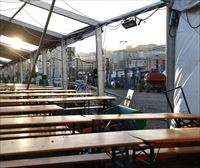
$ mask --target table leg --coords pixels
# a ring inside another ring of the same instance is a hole
[[[155,155],[154,148],[153,146],[150,146],[150,167],[153,168],[154,168],[155,164],[154,157],[155,159]]]
[[[124,158],[121,160],[121,162],[117,160],[116,155],[116,148],[114,147],[112,147],[112,168],[119,168],[117,167],[126,168],[131,168],[129,161],[129,151],[128,147],[124,147],[126,148],[122,150],[124,151],[119,151],[121,152]],[[124,156],[123,154],[124,152],[125,154]]]
[[[72,123],[72,134],[75,134],[75,123]]]
[[[112,168],[116,168],[117,167],[116,162],[116,148],[114,147],[112,147]]]

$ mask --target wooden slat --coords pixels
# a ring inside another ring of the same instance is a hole
[[[41,132],[45,132],[60,131],[64,131],[70,129],[66,126],[53,126],[49,127],[38,127],[22,128],[14,128],[10,129],[12,128],[6,129],[0,129],[0,134],[11,134],[22,133],[26,133]]]
[[[159,129],[153,130],[155,129],[147,130],[141,130],[127,131],[127,132],[130,136],[137,137],[138,137],[148,144],[152,143],[154,144],[159,143],[163,144],[167,143],[184,142],[200,142],[200,127],[196,127],[192,128],[185,128],[167,129]]]
[[[65,156],[53,157],[43,158],[25,159],[16,160],[6,161],[1,161],[1,168],[13,168],[36,167],[34,168],[43,167],[47,167],[51,165],[69,164],[74,164],[80,163],[78,164],[85,163],[110,160],[110,157],[105,153],[99,153],[95,154],[77,155]]]
[[[68,107],[63,109],[69,111],[72,110],[81,110],[94,109],[103,109],[103,106],[88,106],[84,107]]]
[[[53,136],[68,135],[72,134],[72,131],[55,131],[53,132],[41,132],[25,133],[9,134],[4,134],[0,135],[0,140],[7,140],[14,139],[29,138],[44,137]]]
[[[176,147],[160,148],[157,149],[157,148],[154,149],[156,154],[157,154],[157,160],[162,159],[164,159],[174,157],[178,155],[182,155],[195,154],[200,154],[200,146],[188,146],[184,147]],[[150,151],[151,150],[147,149],[144,151],[147,153],[145,154],[140,151],[136,152],[137,157],[139,157],[139,158],[144,160],[149,159],[147,155],[146,154],[148,154],[150,155]]]
[[[83,93],[16,93],[4,94],[0,94],[0,99],[8,99],[23,98],[38,97],[71,97],[78,96],[76,97],[85,96],[91,96],[94,94],[90,93],[86,93],[82,92]]]
[[[27,90],[13,91],[12,90],[0,91],[0,94],[4,94],[15,93],[74,93],[77,91],[75,90],[44,90],[40,89],[42,90]]]
[[[76,103],[80,102],[97,101],[108,101],[117,99],[115,97],[107,96],[87,96],[85,97],[75,97],[59,98],[44,98],[26,99],[4,99],[0,101],[0,105],[4,106],[9,105],[14,105],[26,103],[32,104],[33,103],[46,103],[50,104],[65,103]]]
[[[63,109],[63,108],[57,105],[29,105],[27,106],[5,106],[0,108],[0,115],[18,114],[31,113],[48,113],[58,111],[62,111]]]
[[[72,123],[87,123],[91,122],[91,120],[87,118],[80,115],[72,115],[68,116],[52,116],[34,117],[27,117],[9,118],[0,118],[0,127],[14,127],[35,125],[39,126],[50,125],[64,125]]]
[[[86,117],[91,119],[95,121],[112,120],[145,120],[160,120],[179,119],[200,119],[200,116],[192,115],[193,114],[181,113],[141,113],[137,114],[110,114],[92,115],[83,115]]]

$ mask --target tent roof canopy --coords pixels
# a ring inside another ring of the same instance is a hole
[[[67,44],[71,44],[77,41],[94,35],[94,31],[97,27],[101,27],[108,24],[122,20],[129,17],[138,15],[138,14],[150,11],[154,9],[166,6],[164,1],[155,0],[156,3],[150,4],[151,2],[146,7],[142,7],[138,9],[134,9],[134,7],[129,7],[131,12],[129,12],[124,14],[120,13],[116,18],[116,14],[110,19],[99,21],[103,19],[101,17],[100,19],[101,13],[95,12],[99,10],[98,5],[94,6],[96,4],[90,1],[86,3],[94,4],[90,8],[93,9],[92,15],[95,19],[85,15],[68,4],[66,0],[56,1],[56,3],[50,21],[43,46],[43,48],[53,48],[61,44],[61,39],[64,38],[67,42]],[[14,38],[20,38],[22,41],[38,46],[43,30],[51,3],[51,1],[41,0],[34,1],[26,0],[17,0],[5,1],[0,1],[1,5],[0,16],[0,27],[1,37],[4,36]],[[27,51],[23,49],[19,50],[14,50],[11,46],[1,42],[0,45],[0,57],[7,58],[13,60],[23,59],[27,59],[32,51]],[[0,64],[7,64],[7,62],[0,61]],[[105,3],[106,6],[106,1],[102,1],[101,3]],[[107,9],[101,9],[101,11]],[[87,10],[89,11],[89,7]]]

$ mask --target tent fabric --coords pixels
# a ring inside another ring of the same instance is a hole
[[[172,8],[179,11],[184,11],[190,9],[194,7],[200,6],[200,0],[175,0],[172,2],[173,6]]]
[[[177,30],[176,36],[175,57],[175,87],[182,86],[190,109],[191,113],[196,115],[200,115],[200,25],[200,11],[200,7],[196,7],[182,12],[181,11],[179,23]],[[182,95],[180,89],[174,92],[174,112],[188,112],[187,108]],[[185,3],[185,10],[187,5],[191,5],[193,1],[186,1],[189,3]],[[174,2],[177,6],[179,4],[177,3],[184,4],[178,0]],[[195,0],[194,3],[195,5]]]

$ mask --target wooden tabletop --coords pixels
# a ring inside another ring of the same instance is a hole
[[[52,97],[63,96],[67,97],[80,96],[91,96],[94,94],[92,93],[86,93],[88,92],[84,93],[83,92],[79,93],[58,93],[54,92],[56,93],[16,93],[4,94],[0,94],[0,99],[7,99],[14,98],[25,97],[23,98],[28,97]]]
[[[29,138],[14,140],[0,141],[0,156],[13,156],[33,154],[37,154],[53,152],[84,149],[91,148],[99,148],[129,146],[135,145],[142,144],[146,142],[153,143],[163,143],[186,142],[200,142],[200,128],[179,128],[177,129],[165,129],[143,130],[124,131],[114,132],[96,133],[88,134],[82,134],[78,135],[62,136],[43,138]]]
[[[113,100],[117,99],[115,97],[107,96],[87,96],[83,97],[75,97],[59,98],[43,98],[27,99],[0,99],[0,105],[15,105],[25,103],[52,103],[50,104],[55,103],[74,103],[88,101],[93,101],[102,100],[100,101],[107,100]]]
[[[52,116],[28,117],[9,118],[0,118],[0,128],[9,127],[17,127],[33,125],[41,126],[46,125],[53,125],[53,124],[57,125],[75,123],[91,122],[91,120],[87,118],[80,115],[71,115],[69,116]]]
[[[43,87],[39,87],[35,86],[37,87],[29,87],[29,90],[61,90],[64,88],[60,87],[47,87],[49,86]],[[26,90],[26,87],[22,86],[16,86],[15,89],[18,90]]]
[[[44,112],[61,111],[63,110],[63,108],[57,105],[30,105],[28,106],[5,106],[0,108],[0,115],[6,115],[20,113],[20,114],[29,113],[31,112],[32,113]]]
[[[72,93],[77,91],[72,89],[64,90],[45,90],[41,89],[39,90],[27,90],[13,91],[0,91],[0,94],[4,94],[15,93],[67,93],[71,92]]]
[[[100,133],[84,134],[65,136],[50,137],[46,138],[47,137],[37,138],[31,138],[14,140],[0,141],[0,156],[7,156],[11,155],[15,156],[29,154],[43,153],[54,152],[72,150],[76,150],[90,148],[105,148],[103,147],[125,146],[137,144],[141,144],[143,142],[142,141],[136,138],[132,137],[127,134],[123,132],[108,132],[104,133]]]
[[[141,130],[127,131],[128,134],[134,137],[139,137],[145,141],[151,143],[163,143],[186,142],[200,142],[200,129],[199,127],[196,127],[192,128],[183,128],[169,129],[165,129]]]
[[[151,120],[170,119],[200,119],[200,116],[198,116],[186,113],[142,113],[138,114],[110,114],[92,115],[83,115],[86,117],[90,119],[95,121],[118,120]]]

